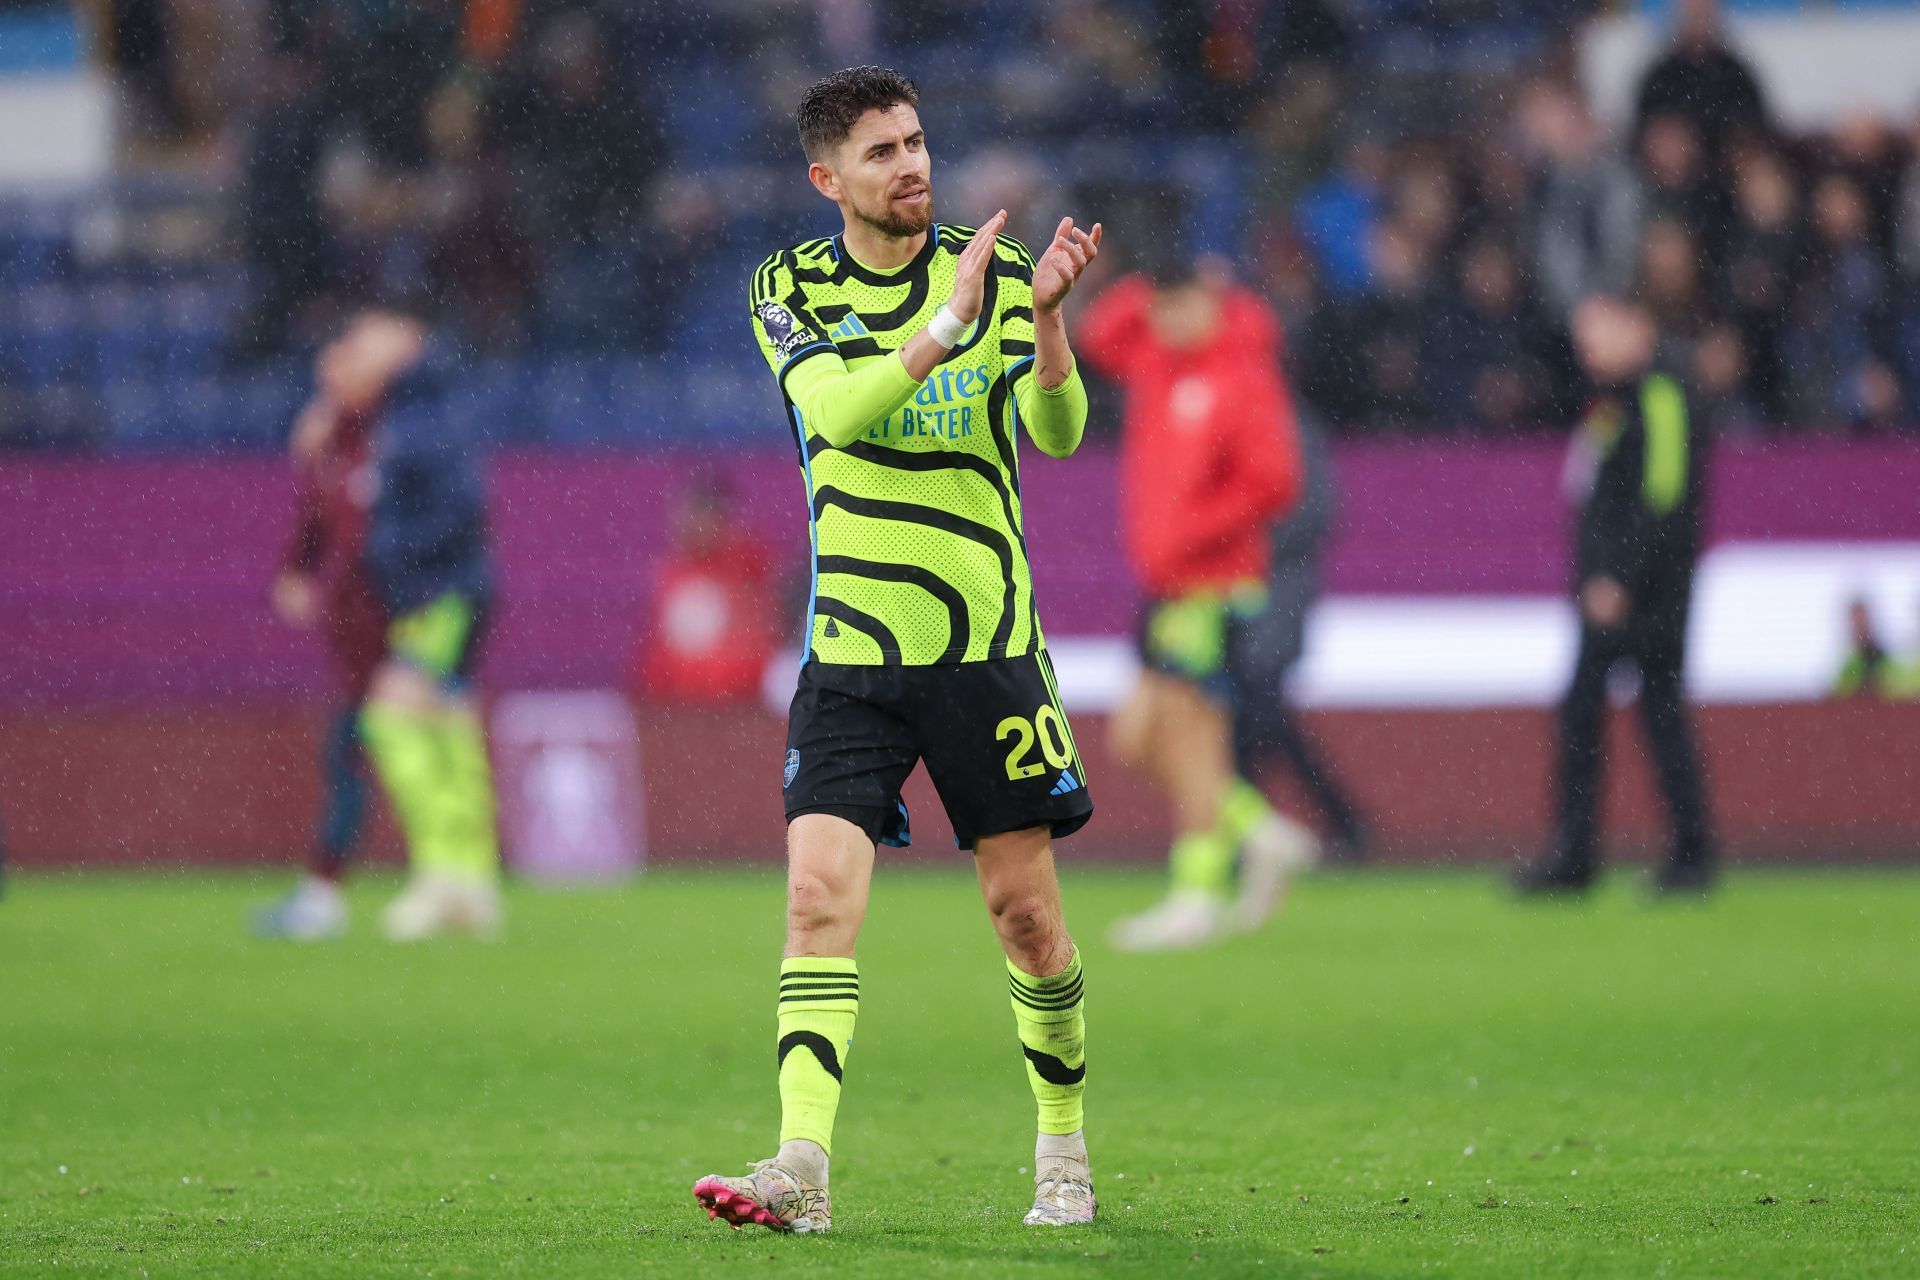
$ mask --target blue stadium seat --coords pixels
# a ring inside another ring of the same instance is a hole
[[[543,438],[555,444],[588,444],[605,442],[614,432],[615,412],[613,358],[604,357],[560,357],[540,370],[538,418],[543,430]]]
[[[88,377],[88,344],[82,301],[67,289],[46,285],[22,295],[19,310],[19,364],[22,384],[31,389],[79,383]]]
[[[217,370],[226,340],[230,309],[220,294],[204,286],[185,284],[169,286],[162,299],[165,339],[164,368],[170,377],[208,375]]]
[[[454,428],[468,437],[492,445],[529,441],[540,438],[534,422],[534,372],[523,358],[484,361],[449,388],[449,414]]]
[[[181,384],[184,398],[192,403],[203,395],[213,404],[213,412],[195,412],[186,416],[195,442],[218,447],[253,444],[276,444],[285,440],[298,410],[310,393],[309,377],[301,363],[290,358],[270,362],[217,379],[194,380]]]
[[[10,289],[22,289],[53,283],[73,273],[71,255],[67,237],[63,232],[25,223],[15,223],[0,231],[0,285]]]
[[[171,389],[157,382],[123,376],[104,386],[101,395],[106,427],[105,440],[111,447],[126,449],[147,449],[177,445],[180,439],[179,420],[173,411],[175,402]]]
[[[92,348],[92,380],[103,390],[120,381],[149,379],[159,375],[165,335],[159,303],[152,291],[122,284],[99,289],[91,296],[89,311]]]
[[[654,358],[628,361],[615,371],[612,389],[614,412],[608,444],[633,445],[673,440],[684,434],[684,406],[691,392],[677,362]]]

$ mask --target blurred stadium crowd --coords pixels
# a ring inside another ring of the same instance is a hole
[[[763,376],[745,333],[746,274],[770,248],[821,232],[827,210],[801,180],[788,114],[800,88],[823,68],[873,60],[901,65],[922,82],[946,217],[1007,206],[1016,233],[1038,236],[1063,208],[1107,219],[1122,266],[1141,193],[1173,184],[1187,194],[1186,248],[1229,256],[1281,309],[1301,394],[1342,432],[1517,431],[1563,423],[1582,395],[1563,323],[1572,300],[1595,288],[1639,290],[1662,318],[1670,361],[1691,376],[1703,415],[1723,431],[1896,428],[1920,418],[1920,121],[1858,117],[1811,136],[1778,128],[1763,84],[1694,5],[1640,85],[1633,118],[1615,132],[1596,122],[1573,72],[1573,36],[1594,1],[1068,0],[729,0],[701,6],[592,0],[103,0],[84,6],[129,107],[122,171],[102,190],[0,200],[0,442],[30,446],[189,447],[278,441],[306,387],[308,356],[357,298],[430,291],[483,363],[461,406],[488,439],[638,443],[733,431],[762,414]],[[0,15],[69,8],[7,0]]]

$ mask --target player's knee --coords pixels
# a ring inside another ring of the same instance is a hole
[[[811,874],[796,874],[789,878],[787,909],[788,932],[790,937],[809,937],[832,932],[844,926],[851,914],[845,899],[845,893],[826,878]]]
[[[829,922],[837,915],[834,909],[834,894],[825,880],[817,876],[799,875],[789,878],[787,910],[789,922],[796,925],[808,926]]]
[[[375,673],[369,689],[369,701],[380,703],[404,712],[423,714],[438,709],[443,693],[435,682],[418,668],[403,662],[388,660]]]
[[[1108,741],[1109,752],[1117,762],[1128,768],[1143,768],[1147,762],[1147,727],[1142,716],[1116,716],[1111,720]]]
[[[1046,949],[1060,931],[1060,914],[1056,902],[1044,895],[1030,892],[1012,892],[989,897],[988,905],[997,933],[1009,945],[1024,949]]]

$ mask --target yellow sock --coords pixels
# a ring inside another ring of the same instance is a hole
[[[778,1083],[782,1107],[781,1144],[796,1140],[812,1141],[830,1154],[832,1132],[841,1092],[844,1064],[850,1048],[858,1012],[858,972],[853,957],[793,957],[781,961],[778,1008]]]
[[[1256,825],[1276,812],[1263,794],[1245,779],[1236,776],[1221,804],[1215,831],[1231,845],[1238,845]]]
[[[1173,887],[1177,890],[1194,890],[1223,895],[1231,890],[1235,858],[1236,842],[1226,839],[1218,831],[1188,833],[1175,840],[1170,856]]]
[[[1081,957],[1076,948],[1068,966],[1058,974],[1039,977],[1027,974],[1008,960],[1012,1009],[1027,1065],[1028,1080],[1038,1106],[1038,1132],[1060,1136],[1075,1133],[1083,1127],[1083,1098],[1085,1086],[1085,1023],[1082,1000],[1083,984]]]
[[[416,870],[459,873],[459,851],[449,853],[441,833],[445,825],[437,811],[441,803],[440,788],[443,778],[442,752],[434,718],[373,701],[364,707],[359,718],[362,742],[389,799],[407,845],[410,863]]]
[[[445,848],[449,872],[456,867],[463,878],[492,881],[499,874],[499,852],[495,819],[495,798],[484,732],[477,716],[462,710],[442,716],[434,729],[442,776],[434,801],[436,840]]]

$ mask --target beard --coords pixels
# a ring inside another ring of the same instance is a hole
[[[887,237],[898,239],[904,239],[926,232],[934,221],[933,201],[928,187],[926,202],[919,206],[900,209],[890,197],[876,213],[856,208],[854,213],[861,221]]]

